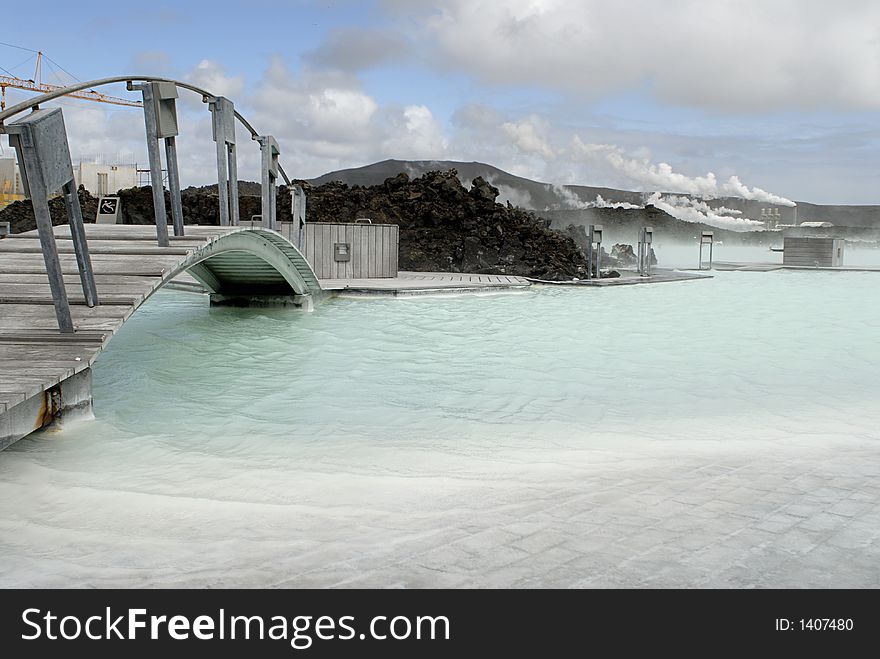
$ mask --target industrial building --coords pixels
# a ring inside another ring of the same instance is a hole
[[[783,206],[773,205],[768,207],[761,207],[760,212],[760,219],[764,224],[764,230],[777,230],[784,227],[797,226],[798,222],[797,217],[797,206]]]
[[[82,185],[95,197],[110,195],[121,189],[131,188],[138,186],[137,169],[136,164],[115,164],[115,165],[81,162],[74,167],[74,177],[77,186]]]
[[[95,197],[110,195],[121,189],[136,187],[138,183],[137,168],[135,164],[102,164],[87,162],[81,162],[74,166],[74,176],[77,187],[82,185]],[[14,158],[0,158],[0,208],[4,207],[14,201],[25,199],[24,188],[17,163]]]

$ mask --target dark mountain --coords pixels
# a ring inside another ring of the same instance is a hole
[[[499,200],[527,209],[536,211],[554,220],[554,226],[565,224],[569,220],[576,223],[595,222],[595,217],[627,218],[625,213],[612,214],[589,212],[607,210],[600,208],[584,208],[589,203],[595,203],[600,196],[605,203],[627,203],[644,206],[648,197],[647,193],[584,185],[568,185],[558,186],[517,176],[488,164],[478,162],[386,160],[362,167],[333,171],[310,181],[315,184],[338,181],[351,185],[376,185],[402,172],[414,178],[430,171],[456,169],[460,179],[466,184],[478,175],[499,189]],[[763,212],[772,212],[781,224],[810,221],[822,221],[841,226],[880,228],[880,205],[862,206],[834,205],[821,205],[798,201],[796,212],[793,207],[737,198],[723,198],[707,202],[711,208],[723,207],[741,212],[741,217],[759,220],[764,218]],[[687,227],[677,227],[675,218],[670,218],[674,221],[669,227],[676,226],[675,234],[686,234],[700,229],[691,222],[683,222]],[[622,218],[623,224],[631,224]]]
[[[378,185],[400,173],[405,173],[411,178],[417,178],[431,171],[447,171],[454,168],[463,184],[468,185],[473,179],[480,177],[499,189],[499,201],[503,203],[509,201],[512,205],[531,210],[541,210],[559,203],[559,197],[553,190],[552,185],[517,176],[487,164],[476,162],[442,161],[405,161],[392,159],[357,168],[334,171],[309,181],[315,185],[338,181],[351,186],[357,185],[368,186]]]

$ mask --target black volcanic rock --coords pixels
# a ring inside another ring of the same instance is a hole
[[[468,190],[462,185],[455,169],[442,172],[430,172],[413,180],[404,172],[371,187],[350,186],[336,182],[315,186],[300,180],[308,196],[307,219],[312,222],[351,222],[359,218],[369,218],[376,222],[397,224],[400,228],[399,266],[403,270],[457,272],[518,275],[550,280],[565,280],[585,277],[586,259],[572,238],[550,228],[550,221],[536,216],[533,212],[497,203],[498,189],[478,176]],[[199,188],[187,188],[180,194],[186,224],[218,225],[218,200],[215,185]],[[139,187],[119,191],[123,224],[154,224],[151,187]],[[35,228],[30,201],[14,203],[0,212],[0,221],[11,221],[13,233]],[[260,212],[260,197],[241,194],[239,198],[240,217],[243,221]],[[278,189],[278,220],[291,221],[290,196],[285,185]],[[80,196],[86,222],[95,222],[97,200],[81,187]],[[51,202],[53,221],[58,224],[67,222],[62,200],[56,199]],[[165,190],[167,219],[171,221],[170,194]],[[240,182],[239,190],[255,189],[253,183]]]
[[[495,203],[499,190],[478,176],[469,190],[462,185],[455,170],[441,172],[430,172],[413,180],[403,173],[387,179],[382,184],[366,187],[331,182],[316,186],[300,180],[308,196],[308,220],[315,222],[351,222],[358,218],[369,218],[376,222],[397,224],[400,228],[400,250],[399,263],[402,270],[469,272],[489,274],[513,274],[553,280],[565,280],[585,276],[586,259],[571,238],[549,228],[549,222],[528,211]]]
[[[11,228],[11,233],[19,233],[36,229],[36,223],[30,199],[13,202],[0,211],[0,222],[10,222]],[[97,211],[97,200],[81,185],[77,191],[83,216],[85,222],[94,222]],[[53,225],[67,224],[68,220],[65,203],[63,197],[59,196],[49,200],[49,209]]]
[[[632,246],[628,244],[621,244],[620,243],[613,245],[610,257],[623,266],[637,266],[637,257]]]

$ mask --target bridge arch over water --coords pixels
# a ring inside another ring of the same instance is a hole
[[[309,296],[315,296],[322,291],[311,266],[300,251],[286,239],[275,232],[261,229],[245,229],[237,232],[228,233],[190,254],[171,274],[172,278],[181,272],[187,272],[197,279],[211,293],[213,302],[231,302],[239,301],[259,304],[262,297],[267,303],[280,301],[285,295],[304,299]]]

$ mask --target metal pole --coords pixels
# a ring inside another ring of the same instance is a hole
[[[228,166],[227,147],[225,141],[218,139],[216,143],[218,174],[219,220],[221,226],[226,226],[230,225],[229,210],[228,179]]]
[[[261,202],[262,228],[273,229],[273,219],[271,211],[273,207],[273,203],[271,188],[275,186],[270,173],[271,161],[271,149],[267,143],[261,142]]]
[[[588,264],[587,273],[587,279],[592,279],[593,277],[592,260],[593,262],[592,255],[593,250],[592,245],[592,237],[588,238],[587,259],[587,266]]]
[[[167,247],[169,244],[161,164],[161,157],[158,145],[158,132],[156,110],[153,95],[153,87],[149,84],[142,85],[132,85],[132,89],[138,89],[142,92],[148,155],[150,170],[152,195],[158,242],[159,246]]]
[[[644,263],[643,259],[644,249],[644,228],[639,230],[638,243],[637,266],[637,270],[639,275],[643,275],[644,271]]]
[[[98,298],[91,260],[87,245],[81,207],[76,189],[73,181],[69,181],[63,188],[63,195],[67,211],[71,234],[82,287],[87,306],[92,307],[98,305]]]
[[[175,236],[184,236],[184,223],[180,191],[179,174],[176,146],[176,138],[172,136],[165,138],[165,147],[172,215]]]
[[[275,177],[270,177],[270,197],[271,219],[271,224],[270,228],[277,231],[277,181]]]
[[[33,208],[50,287],[59,328],[62,333],[74,333],[74,328],[56,244],[52,222],[48,204],[48,196],[43,177],[35,158],[30,149],[22,148],[26,174],[28,178],[28,186]]]
[[[236,148],[235,144],[227,144],[229,167],[230,201],[231,221],[232,225],[237,226],[240,224],[239,211],[239,198],[237,170]]]

